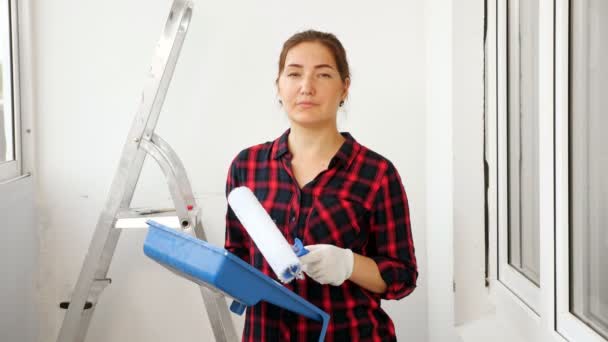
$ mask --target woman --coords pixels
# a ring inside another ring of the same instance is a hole
[[[291,244],[298,236],[311,252],[300,259],[307,277],[285,286],[331,315],[325,341],[396,341],[394,326],[390,318],[380,307],[380,299],[400,299],[410,294],[415,288],[418,274],[411,232],[407,199],[399,174],[390,161],[360,144],[348,133],[340,133],[337,128],[337,111],[347,97],[350,84],[349,68],[343,47],[335,35],[314,31],[306,31],[294,35],[285,42],[280,57],[276,83],[280,102],[290,121],[290,128],[274,141],[254,146],[241,151],[231,164],[226,186],[227,194],[236,186],[247,186],[252,190]],[[260,303],[247,309],[243,341],[314,341],[318,339],[321,324],[268,303]],[[275,275],[232,211],[228,207],[225,248],[276,280]]]

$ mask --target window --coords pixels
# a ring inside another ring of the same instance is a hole
[[[558,144],[562,141],[562,149],[558,151],[564,161],[560,166],[564,171],[562,188],[557,188],[566,213],[561,217],[559,228],[565,242],[557,249],[557,253],[565,255],[558,267],[562,274],[558,287],[559,308],[558,327],[564,334],[575,339],[597,340],[608,339],[608,228],[608,144],[604,135],[608,128],[608,117],[605,112],[608,107],[608,62],[608,43],[606,39],[608,32],[608,2],[601,0],[571,0],[569,4],[569,22],[562,24],[568,30],[563,39],[568,41],[566,54],[569,58],[568,68],[562,79],[562,93],[569,101],[562,104],[561,113],[558,117],[564,133],[558,137]]]
[[[13,2],[6,0],[0,1],[0,182],[18,176],[20,172],[20,138],[19,129],[20,125],[18,87],[17,30],[15,20],[15,10]]]
[[[571,61],[570,82],[570,162],[570,201],[571,271],[571,310],[577,317],[608,337],[608,230],[606,226],[608,222],[608,144],[605,135],[608,130],[608,116],[605,112],[608,107],[608,98],[606,94],[608,90],[608,43],[606,39],[608,32],[608,3],[604,0],[572,1],[571,14],[572,36],[570,50]]]
[[[487,121],[488,152],[486,158],[495,171],[490,172],[488,206],[491,246],[497,246],[497,260],[491,263],[498,271],[493,285],[497,312],[528,340],[541,341],[608,341],[608,138],[604,137],[608,128],[608,0],[502,1],[489,1],[487,63],[488,67],[488,98]]]
[[[538,191],[539,187],[538,152],[538,2],[528,0],[522,1],[510,0],[508,4],[508,11],[507,48],[508,52],[507,67],[508,100],[507,104],[508,176],[508,262],[537,286],[539,285],[539,242]]]
[[[496,138],[497,160],[498,260],[498,279],[534,311],[538,313],[540,305],[540,245],[539,212],[539,118],[538,114],[539,98],[538,94],[539,4],[537,0],[510,0],[505,2],[498,2],[497,76],[497,133]]]

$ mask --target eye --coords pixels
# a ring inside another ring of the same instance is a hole
[[[319,77],[326,78],[332,78],[332,75],[327,73],[323,73],[319,75],[321,76]]]
[[[291,72],[287,74],[287,77],[298,77],[300,74],[296,72]]]

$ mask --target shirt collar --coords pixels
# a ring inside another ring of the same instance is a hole
[[[291,129],[287,129],[282,135],[273,142],[272,157],[274,159],[278,159],[289,152],[288,147],[288,138],[290,130]]]
[[[342,136],[346,139],[330,162],[329,168],[343,164],[347,168],[348,168],[361,148],[361,145],[354,139],[350,133],[346,132],[341,132]],[[288,137],[291,129],[287,129],[284,133],[273,142],[272,158],[276,160],[290,153],[288,149]]]

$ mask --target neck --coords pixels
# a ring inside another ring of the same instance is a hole
[[[308,159],[312,158],[317,159],[328,159],[332,158],[345,140],[343,136],[338,132],[336,125],[321,128],[317,127],[313,128],[309,128],[296,125],[292,125],[288,138],[288,143],[289,149],[295,159]]]

